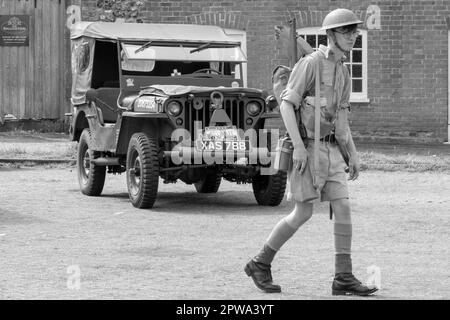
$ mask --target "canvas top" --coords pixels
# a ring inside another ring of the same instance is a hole
[[[90,22],[83,21],[74,24],[71,30],[71,39],[76,39],[83,36],[98,39],[107,39],[137,41],[174,42],[191,43],[195,44],[200,43],[205,43],[229,45],[240,45],[237,41],[228,35],[223,28],[216,26],[195,25],[185,24],[159,24],[137,23]]]

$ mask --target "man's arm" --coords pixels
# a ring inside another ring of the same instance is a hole
[[[349,164],[349,175],[350,173],[349,179],[351,180],[355,180],[358,178],[360,169],[359,157],[357,153],[356,147],[354,143],[350,128],[348,128],[349,132],[349,140],[347,144],[347,147],[350,155]]]
[[[350,128],[349,126],[348,129],[349,134],[347,146],[350,158],[351,157],[358,157],[356,147],[353,140]]]
[[[291,74],[285,90],[281,94],[281,98],[282,102],[280,108],[280,112],[288,133],[291,138],[294,147],[293,156],[293,160],[294,168],[303,172],[306,166],[307,158],[308,154],[304,145],[299,130],[295,110],[300,108],[303,96],[307,88],[311,87],[314,77],[314,68],[312,65],[312,59],[305,58],[305,59],[296,64]]]
[[[350,105],[349,103],[351,90],[350,87],[350,76],[346,67],[344,67],[344,80],[345,78],[344,90],[341,101],[340,106],[345,108],[344,110],[336,111],[345,113],[345,129],[347,137],[346,142],[341,150],[343,150],[347,155],[342,156],[348,156],[349,175],[349,180],[355,180],[358,178],[360,169],[359,166],[359,158],[357,152],[356,147],[354,143],[348,119],[348,114],[350,110]]]
[[[308,154],[303,142],[299,131],[295,113],[293,105],[289,101],[283,100],[280,107],[280,112],[282,116],[286,129],[292,141],[294,149],[293,154],[293,166],[294,170],[300,170],[300,174],[305,170],[307,161]]]
[[[294,148],[299,147],[305,148],[299,131],[295,112],[294,107],[290,101],[283,100],[280,107],[280,111],[282,118],[288,133],[292,141]]]

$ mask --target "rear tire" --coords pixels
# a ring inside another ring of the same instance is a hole
[[[287,173],[279,171],[275,174],[271,175],[261,175],[259,174],[254,177],[252,182],[253,192],[255,197],[258,204],[264,206],[278,206],[281,202],[284,196],[285,191],[286,187]]]
[[[158,190],[159,178],[159,169],[158,146],[155,140],[144,133],[135,133],[130,140],[127,153],[126,168],[126,175],[129,197],[133,205],[138,208],[152,208],[156,199]]]
[[[221,174],[216,171],[212,172],[208,172],[204,178],[204,179],[198,182],[194,183],[194,185],[198,193],[217,193],[218,190],[220,186],[222,178]]]
[[[89,196],[99,196],[101,193],[104,186],[106,171],[106,167],[93,164],[90,160],[100,157],[100,152],[90,150],[91,140],[92,139],[90,129],[85,128],[80,137],[77,153],[77,169],[79,185],[82,193]]]

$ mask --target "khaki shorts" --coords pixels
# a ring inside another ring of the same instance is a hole
[[[289,170],[288,174],[287,199],[302,202],[309,202],[319,198],[320,194],[320,201],[329,201],[348,198],[347,175],[345,171],[347,166],[342,156],[336,143],[320,142],[319,147],[319,158],[320,174],[317,182],[318,188],[314,188],[313,182],[314,168],[314,140],[310,139],[307,148],[308,154],[308,164],[304,173],[300,174],[298,170]]]

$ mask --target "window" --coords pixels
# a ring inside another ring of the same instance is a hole
[[[369,102],[367,95],[367,30],[360,30],[361,34],[358,36],[353,49],[347,58],[344,63],[349,70],[351,79],[351,91],[350,102]],[[298,35],[302,37],[316,50],[320,44],[327,46],[328,42],[326,32],[319,30],[321,27],[316,27],[312,28],[305,28],[297,29]]]
[[[94,56],[92,75],[91,87],[95,89],[102,87],[119,87],[119,68],[118,61],[117,44],[113,42],[97,40],[95,44],[95,50],[93,50]]]
[[[121,43],[122,49],[121,55],[122,61],[122,70],[136,72],[148,73],[149,76],[164,76],[185,75],[194,73],[202,69],[213,69],[219,71],[220,75],[233,76],[237,79],[240,79],[240,74],[241,64],[246,62],[246,56],[240,47],[218,47],[212,46],[195,52],[191,52],[198,45],[192,46],[175,45],[171,46],[148,46],[142,49],[142,44]]]
[[[246,31],[233,29],[224,29],[228,37],[229,36],[230,36],[234,38],[241,43],[241,49],[245,56],[247,55],[247,50]],[[235,77],[238,79],[242,79],[243,81],[243,86],[247,88],[247,62],[243,62],[242,65],[242,75],[241,77],[239,65],[236,65],[235,72]]]

